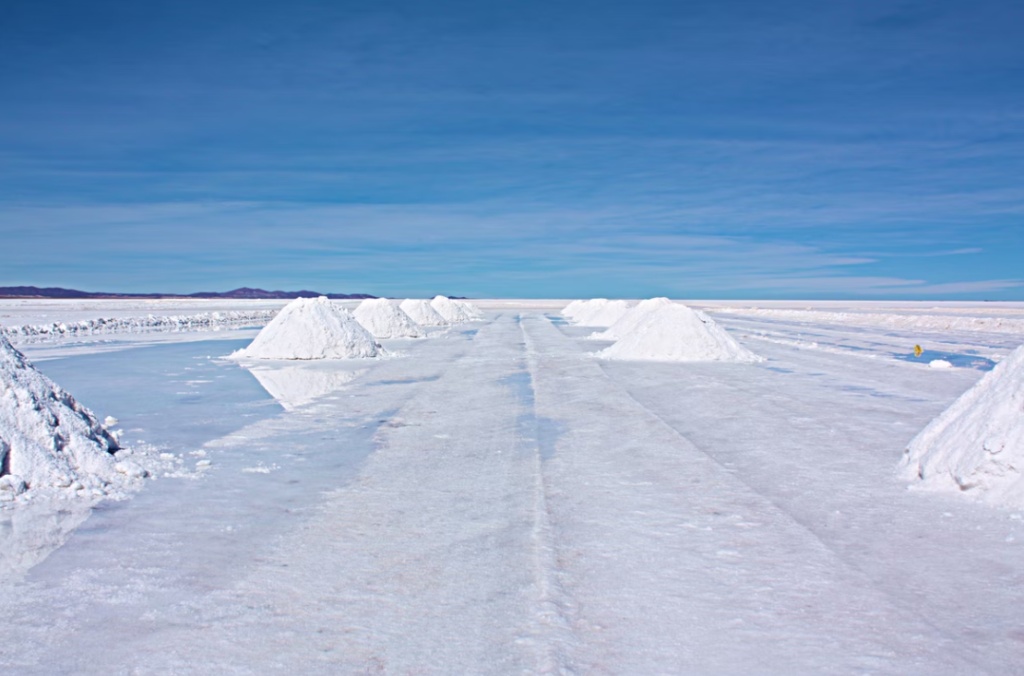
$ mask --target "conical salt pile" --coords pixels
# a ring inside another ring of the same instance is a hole
[[[570,320],[575,321],[580,315],[590,313],[599,307],[607,303],[609,299],[599,298],[587,300],[575,300],[570,303],[563,309],[561,314]]]
[[[630,309],[629,303],[623,300],[611,300],[599,299],[600,302],[595,302],[574,315],[574,323],[581,326],[610,327],[625,315]]]
[[[713,361],[738,362],[755,362],[763,360],[740,345],[709,317],[684,305],[669,303],[648,314],[627,334],[616,343],[595,354],[600,358],[616,360],[636,360],[690,362]]]
[[[902,471],[905,478],[926,488],[964,492],[994,504],[1024,508],[1024,351],[1024,346],[1020,346],[920,432],[911,442],[905,452]]]
[[[444,296],[439,295],[430,301],[430,305],[448,322],[452,324],[458,324],[470,321],[473,319],[467,312],[454,301]]]
[[[298,298],[290,303],[262,330],[248,347],[232,354],[236,358],[281,359],[335,359],[368,358],[380,356],[386,353],[375,341],[373,337],[347,310],[338,307],[325,297],[315,298]]]
[[[609,328],[602,332],[596,332],[590,335],[587,339],[598,340],[617,340],[628,334],[650,314],[665,306],[674,304],[668,298],[660,297],[642,301],[632,308]]]
[[[472,320],[483,320],[483,314],[481,310],[473,304],[467,301],[457,300],[452,300],[456,305],[463,310],[468,317]]]
[[[48,487],[72,491],[84,490],[105,493],[112,485],[123,484],[129,479],[120,472],[113,453],[119,448],[116,440],[99,422],[91,412],[39,371],[0,333],[0,499],[10,500],[27,489]]]
[[[450,323],[436,311],[428,300],[422,299],[405,299],[400,305],[400,309],[406,313],[411,319],[421,326],[448,326]]]
[[[385,298],[363,300],[353,313],[355,319],[376,338],[419,338],[425,335],[422,329],[406,313]]]

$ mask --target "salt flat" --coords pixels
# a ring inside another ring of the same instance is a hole
[[[683,364],[604,362],[589,355],[609,344],[585,339],[593,330],[563,325],[556,315],[563,302],[480,302],[487,320],[433,333],[427,340],[382,341],[399,358],[276,367],[276,402],[253,373],[220,357],[245,344],[250,333],[168,344],[143,335],[111,352],[29,345],[26,352],[57,357],[38,366],[100,415],[119,417],[126,443],[150,443],[180,457],[184,478],[159,477],[129,501],[102,504],[90,514],[69,503],[49,519],[0,515],[7,567],[0,596],[0,666],[6,674],[146,674],[510,674],[1003,674],[1024,673],[1024,522],[1020,516],[950,495],[907,490],[894,471],[910,438],[1024,338],[1013,333],[829,322],[822,317],[710,311],[743,346],[768,359],[760,364]],[[956,315],[1003,316],[982,304],[947,309]],[[931,303],[870,312],[936,314]],[[933,355],[948,356],[963,368],[929,369]]]

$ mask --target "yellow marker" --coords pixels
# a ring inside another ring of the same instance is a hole
[[[923,348],[919,345],[915,345],[914,348],[914,355],[915,357],[919,357],[921,356],[923,352]]]

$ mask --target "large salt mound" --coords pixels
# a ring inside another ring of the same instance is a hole
[[[596,332],[590,335],[587,339],[600,340],[617,340],[633,331],[650,313],[655,312],[661,307],[674,304],[668,298],[660,297],[642,301],[632,308],[609,328],[602,332]]]
[[[457,324],[472,321],[473,318],[461,307],[454,301],[444,296],[439,295],[430,301],[430,305],[448,322],[452,324]]]
[[[428,300],[420,299],[405,299],[400,305],[401,310],[405,312],[414,321],[421,326],[445,326],[451,323],[437,312]]]
[[[926,488],[964,492],[994,504],[1015,507],[1024,507],[1024,355],[1024,346],[1020,346],[919,433],[911,442],[905,452],[902,471],[906,479],[913,481]]]
[[[124,484],[128,478],[118,472],[118,464],[113,454],[119,448],[116,439],[102,426],[91,412],[34,367],[4,336],[0,335],[0,490],[0,498],[7,500],[28,488],[32,489],[48,487],[70,490],[95,490],[104,494],[111,484]]]
[[[373,337],[347,310],[338,307],[325,297],[315,298],[298,298],[290,303],[262,330],[248,347],[232,354],[236,358],[283,359],[340,359],[377,357],[384,354],[384,350],[375,342]]]
[[[604,303],[596,303],[576,314],[574,318],[574,323],[581,326],[610,327],[630,311],[630,304],[623,300],[604,300]]]
[[[425,335],[421,328],[403,311],[391,303],[387,298],[365,299],[353,312],[355,319],[376,338],[419,338]]]
[[[703,313],[680,304],[668,304],[646,315],[632,330],[615,344],[597,353],[598,357],[606,359],[690,362],[713,361],[742,362],[755,362],[763,360],[740,345],[711,319]]]

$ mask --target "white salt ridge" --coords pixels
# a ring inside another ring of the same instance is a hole
[[[425,334],[421,327],[406,313],[386,298],[365,299],[353,312],[355,319],[376,338],[422,338]]]
[[[9,501],[27,490],[51,488],[61,492],[103,495],[129,482],[131,472],[121,472],[114,454],[119,448],[118,443],[90,411],[33,366],[4,336],[0,335],[0,473],[0,500]]]
[[[1024,346],[1020,346],[919,433],[906,449],[901,471],[906,479],[923,488],[962,492],[996,505],[1011,507],[1024,507],[1024,364]]]
[[[717,307],[710,310],[715,313],[731,314],[789,320],[798,322],[880,327],[894,329],[945,331],[984,332],[1006,334],[1024,334],[1024,319],[1017,318],[940,315],[852,312],[836,312],[816,310],[779,309],[763,308],[735,308]]]
[[[56,322],[49,324],[0,327],[0,334],[6,335],[10,340],[20,343],[118,333],[137,333],[167,331],[185,331],[208,330],[228,326],[247,326],[264,324],[275,317],[277,310],[258,310],[254,311],[228,311],[176,316],[149,316],[92,319],[75,322]]]
[[[574,323],[581,326],[610,327],[622,318],[630,309],[629,302],[622,300],[611,300],[599,299],[604,302],[596,302],[577,313],[574,318]]]
[[[470,321],[474,319],[468,312],[456,302],[444,296],[439,295],[430,301],[431,307],[450,324],[458,324]]]
[[[369,332],[346,310],[337,306],[324,296],[317,298],[299,298],[289,303],[257,336],[249,346],[232,354],[232,358],[278,359],[295,360],[372,358],[387,354]]]
[[[605,359],[686,362],[716,361],[752,363],[763,360],[739,344],[709,317],[682,304],[668,304],[647,315],[615,344],[599,352],[595,356]]]
[[[438,313],[427,299],[405,299],[400,305],[400,309],[406,313],[411,319],[421,326],[446,326],[451,323]]]
[[[617,340],[630,333],[651,313],[664,306],[674,304],[667,298],[659,297],[642,301],[632,308],[617,321],[603,332],[595,332],[586,338],[594,340]]]

